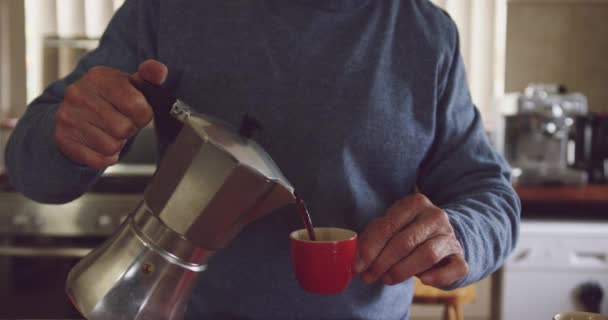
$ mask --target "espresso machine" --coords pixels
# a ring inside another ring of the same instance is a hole
[[[513,168],[513,179],[520,185],[581,185],[588,183],[588,173],[574,166],[575,143],[572,139],[576,118],[588,114],[587,98],[579,93],[568,93],[564,86],[549,84],[531,84],[517,98],[516,112],[505,116],[504,141],[504,156]]]
[[[574,131],[571,136],[575,144],[575,158],[574,167],[586,171],[589,177],[589,183],[596,184],[604,184],[608,183],[608,113],[589,113],[589,114],[575,117]]]
[[[154,109],[156,128],[170,143],[139,205],[108,240],[85,257],[71,270],[66,283],[66,291],[72,302],[85,318],[92,320],[110,319],[117,320],[176,320],[183,319],[190,293],[198,277],[214,253],[227,245],[249,223],[295,201],[294,189],[267,153],[249,137],[260,126],[253,118],[246,116],[238,130],[220,120],[193,112],[187,104],[174,98],[163,89],[133,78],[132,83],[144,94]]]

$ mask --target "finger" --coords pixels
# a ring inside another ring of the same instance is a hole
[[[139,65],[138,69],[137,74],[140,78],[153,84],[159,85],[163,84],[166,79],[168,72],[168,68],[162,63],[158,61],[153,59],[149,59]]]
[[[421,244],[408,256],[390,268],[390,270],[382,277],[382,281],[386,284],[390,285],[399,283],[415,275],[430,269],[446,257],[450,255],[463,252],[460,245],[453,235],[439,235],[427,240]]]
[[[416,247],[423,243],[428,239],[440,234],[451,234],[451,229],[447,217],[441,209],[433,207],[418,215],[416,219],[391,239],[374,261],[362,275],[362,279],[368,283],[376,281],[379,277],[383,275],[394,265],[404,258],[410,255]]]
[[[119,153],[126,142],[126,139],[116,139],[108,134],[101,130],[97,127],[85,121],[82,126],[80,133],[82,135],[84,144],[91,149],[104,156],[112,156]]]
[[[454,254],[445,258],[443,262],[436,266],[418,275],[420,279],[424,284],[437,287],[446,287],[465,277],[468,273],[469,269],[467,262],[462,254]]]
[[[121,140],[131,138],[137,131],[137,125],[124,115],[118,111],[106,100],[101,97],[90,82],[84,81],[80,85],[71,87],[66,91],[66,99],[70,105],[78,105],[75,111],[79,113],[75,120],[85,120],[91,124],[99,128],[116,139]]]
[[[385,216],[372,220],[362,234],[358,243],[358,251],[355,266],[355,272],[360,273],[366,270],[371,263],[375,260],[390,239],[406,225],[410,223],[423,208],[427,207],[430,203],[427,198],[417,193],[406,197],[398,201],[392,206],[388,210]]]
[[[74,138],[56,132],[55,137],[55,141],[58,147],[66,157],[81,165],[85,165],[92,168],[99,169],[105,168],[116,163],[118,160],[118,154],[111,156],[105,156],[95,151],[73,139]]]
[[[102,67],[95,67],[90,70],[84,80],[89,82],[89,84],[97,89],[97,94],[109,103],[119,112],[128,118],[139,128],[145,127],[153,119],[153,111],[142,93],[133,86],[130,82],[127,74],[121,72],[113,69]]]

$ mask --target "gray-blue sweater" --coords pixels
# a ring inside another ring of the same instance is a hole
[[[465,252],[471,272],[455,287],[477,281],[498,268],[513,247],[517,237],[520,203],[510,184],[509,168],[487,142],[479,114],[472,103],[460,57],[457,30],[451,18],[426,0],[190,0],[128,0],[112,20],[97,49],[83,58],[74,73],[48,87],[29,107],[10,140],[7,151],[8,172],[15,187],[28,196],[42,202],[65,202],[80,196],[101,172],[76,165],[60,153],[52,141],[55,112],[67,86],[95,65],[106,65],[132,73],[142,61],[154,57],[169,66],[169,83],[174,84],[178,96],[203,112],[237,124],[246,111],[260,120],[265,129],[255,136],[306,200],[316,225],[346,227],[361,231],[372,218],[380,216],[394,202],[417,188],[447,212]],[[366,285],[356,279],[345,293],[331,296],[313,295],[300,291],[290,268],[287,234],[301,225],[293,208],[285,208],[247,227],[230,246],[214,257],[194,293],[188,318],[315,319],[406,319],[412,295],[412,280],[394,286]]]

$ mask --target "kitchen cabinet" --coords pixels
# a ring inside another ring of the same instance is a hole
[[[522,223],[519,242],[515,250],[503,268],[502,305],[501,320],[517,319],[522,320],[550,319],[557,313],[569,311],[583,311],[608,313],[608,299],[598,304],[595,298],[608,290],[608,222],[536,221],[527,220]]]
[[[589,310],[580,297],[583,290],[600,291],[606,292],[608,285],[608,185],[589,185],[580,187],[570,186],[539,187],[523,186],[515,186],[522,201],[522,222],[518,244],[502,269],[502,275],[500,283],[500,319],[505,320],[549,319],[558,312],[581,310]],[[608,299],[604,298],[600,311],[608,313]]]

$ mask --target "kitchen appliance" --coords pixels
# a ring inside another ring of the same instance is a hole
[[[80,312],[88,319],[182,319],[190,292],[200,272],[204,271],[209,258],[233,239],[245,225],[283,206],[295,202],[294,190],[267,153],[249,137],[259,125],[253,118],[245,116],[239,132],[217,119],[193,112],[187,104],[173,98],[160,88],[133,78],[133,84],[143,92],[154,109],[156,127],[163,134],[158,137],[168,137],[172,142],[144,194],[142,201],[111,238],[83,259],[71,270],[66,283],[67,293]],[[168,117],[169,109],[173,118]]]
[[[513,168],[514,180],[521,185],[562,184],[578,185],[587,183],[587,172],[571,167],[573,156],[572,146],[570,139],[575,117],[587,114],[587,100],[584,95],[577,93],[568,94],[563,86],[538,84],[532,84],[526,88],[525,92],[517,98],[517,113],[505,116],[504,155]]]
[[[71,268],[95,247],[101,244],[121,223],[126,216],[141,201],[141,193],[88,193],[67,204],[39,204],[15,192],[0,192],[0,319],[73,319],[80,318],[78,311],[72,306],[64,291],[65,280]]]
[[[575,119],[574,129],[571,135],[571,139],[574,143],[574,167],[588,172],[590,183],[608,183],[608,114],[589,113],[591,114],[578,116]]]
[[[0,160],[0,319],[73,319],[82,318],[65,293],[65,281],[70,270],[78,261],[110,236],[141,200],[145,187],[149,182],[156,168],[156,154],[154,128],[144,128],[139,133],[121,159],[119,163],[107,169],[84,195],[68,203],[62,204],[46,204],[38,203],[16,192],[8,180]],[[0,130],[0,159],[4,158],[3,154],[9,130]]]
[[[580,222],[574,221],[524,220],[521,225],[518,244],[502,269],[501,320],[527,320],[550,319],[557,313],[567,311],[581,311],[608,314],[608,300],[605,296],[608,289],[608,221],[590,221]]]

